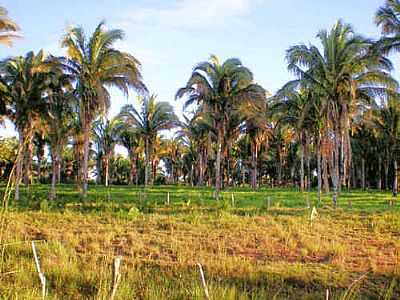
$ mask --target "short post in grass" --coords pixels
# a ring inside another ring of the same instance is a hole
[[[171,193],[167,192],[167,204],[169,207],[170,203],[170,194]]]
[[[271,198],[269,195],[267,198],[267,210],[270,210],[271,206]]]
[[[41,269],[40,265],[40,261],[36,250],[35,241],[33,241],[31,242],[36,268],[37,272],[39,276],[40,282],[41,280],[42,290],[42,298],[45,299],[46,295],[46,278],[44,274]]]
[[[200,263],[197,263],[197,265],[199,269],[200,276],[203,288],[204,293],[204,297],[206,300],[210,300],[208,288],[206,283],[204,274],[202,266]]]
[[[329,300],[329,289],[326,289],[326,295],[325,299],[328,300]]]
[[[234,193],[232,193],[231,196],[231,206],[234,207],[235,207],[235,202]]]
[[[110,298],[108,299],[112,300],[116,297],[115,296],[121,277],[120,269],[122,258],[121,256],[118,256],[114,258],[113,265],[112,274],[113,278],[112,285],[110,291]]]
[[[348,201],[348,208],[351,209],[352,209],[352,202],[350,198]]]
[[[318,216],[318,213],[316,207],[314,206],[311,213],[310,218],[310,226],[312,227],[314,220],[316,220]]]

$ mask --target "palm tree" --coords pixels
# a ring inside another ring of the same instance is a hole
[[[245,67],[239,59],[235,58],[228,59],[221,64],[219,60],[216,56],[212,55],[208,61],[202,62],[195,66],[193,71],[185,87],[178,90],[176,95],[176,99],[186,96],[185,109],[196,102],[200,106],[203,113],[211,115],[217,129],[217,155],[215,167],[216,173],[215,181],[216,195],[218,199],[222,181],[221,165],[224,159],[223,154],[225,147],[224,135],[227,123],[230,117],[231,112],[235,110],[238,106],[248,102],[265,99],[265,90],[260,86],[253,83],[253,75],[249,69]]]
[[[148,185],[155,178],[151,178],[150,163],[152,160],[154,144],[158,134],[161,130],[170,129],[177,125],[178,119],[173,110],[173,107],[167,102],[156,102],[156,98],[155,94],[150,96],[140,97],[138,98],[141,105],[141,110],[139,111],[132,105],[126,105],[122,108],[119,117],[128,124],[136,128],[138,133],[142,136],[145,142],[145,185]]]
[[[297,82],[302,81],[303,85],[311,88],[317,93],[321,103],[321,109],[325,122],[325,131],[326,143],[329,149],[329,156],[327,160],[330,166],[330,170],[333,187],[332,203],[337,206],[337,194],[342,175],[340,171],[350,167],[351,149],[349,132],[351,125],[350,111],[352,107],[366,105],[374,100],[375,96],[386,96],[388,89],[397,89],[397,84],[388,72],[392,70],[392,64],[379,52],[374,50],[373,43],[369,40],[355,34],[351,26],[338,21],[330,31],[322,31],[316,36],[320,39],[322,46],[322,52],[315,46],[298,45],[290,48],[287,53],[288,67],[298,78]]]
[[[177,137],[163,141],[163,157],[162,157],[168,170],[170,176],[169,177],[169,182],[173,184],[175,184],[175,180],[177,171],[177,167],[178,161],[181,155],[183,147],[183,142],[181,137],[177,135]]]
[[[400,0],[386,0],[384,6],[380,7],[377,12],[375,16],[375,22],[381,29],[383,36],[377,43],[378,48],[384,51],[384,53],[397,52],[399,51],[400,41]]]
[[[305,188],[305,180],[304,182],[305,172],[304,164],[305,160],[305,150],[307,146],[307,136],[308,134],[306,124],[306,116],[311,104],[311,93],[305,90],[291,90],[286,86],[280,90],[275,97],[278,102],[274,105],[274,109],[280,116],[280,122],[286,123],[290,126],[294,128],[297,136],[297,140],[300,147],[300,190],[303,192]]]
[[[399,149],[398,145],[400,134],[400,111],[399,96],[397,95],[392,97],[377,112],[375,123],[378,129],[381,133],[386,149],[385,153],[392,154],[393,168],[393,181],[392,192],[394,197],[398,196],[397,195],[397,185],[398,181],[397,174],[397,158]]]
[[[73,126],[74,113],[73,109],[75,105],[76,100],[72,93],[72,89],[70,77],[61,73],[54,73],[51,77],[50,91],[47,93],[46,102],[47,108],[43,116],[45,121],[47,124],[47,135],[50,145],[52,164],[52,173],[50,197],[52,201],[56,195],[56,184],[60,179],[62,154],[66,143],[72,132]]]
[[[121,121],[116,125],[117,137],[117,142],[122,145],[127,149],[130,162],[130,172],[129,177],[128,184],[132,185],[134,181],[137,186],[139,177],[138,174],[138,170],[137,163],[139,159],[140,154],[143,150],[140,133],[135,128]]]
[[[52,69],[54,69],[54,65],[50,63],[43,51],[39,51],[36,55],[32,52],[27,53],[25,57],[20,56],[3,61],[0,66],[0,71],[3,75],[3,79],[7,87],[5,94],[9,102],[7,114],[14,123],[17,129],[19,137],[19,147],[21,155],[18,156],[16,171],[16,178],[15,199],[19,200],[19,185],[22,173],[23,164],[25,168],[24,177],[27,185],[31,178],[32,153],[33,145],[32,141],[34,133],[34,125],[40,115],[46,108],[42,95],[48,88],[48,77]]]
[[[83,174],[83,196],[87,195],[89,148],[91,125],[94,119],[100,114],[104,115],[107,111],[110,104],[110,97],[107,87],[115,87],[120,90],[127,96],[130,88],[134,88],[137,92],[145,92],[146,88],[142,81],[139,61],[131,55],[113,48],[114,44],[123,38],[124,34],[122,30],[108,30],[104,28],[104,22],[101,22],[97,27],[90,38],[86,38],[83,28],[77,27],[70,29],[63,38],[62,44],[67,50],[68,58],[63,59],[65,70],[74,77],[79,101],[79,110],[84,138],[82,176]]]
[[[116,143],[118,138],[117,136],[118,132],[117,130],[119,121],[117,117],[111,120],[104,120],[101,118],[94,122],[92,130],[96,144],[98,145],[98,152],[102,153],[99,158],[104,161],[105,186],[109,186],[110,170],[110,160]],[[100,174],[102,170],[98,169],[98,173]]]
[[[268,117],[267,103],[266,102],[258,108],[250,107],[252,108],[247,107],[243,110],[242,114],[245,121],[245,133],[249,136],[250,140],[251,158],[251,177],[250,184],[253,189],[257,188],[258,168],[258,161],[259,153],[263,144],[265,145],[265,152],[269,146],[269,141],[272,136],[272,129]]]
[[[16,22],[9,18],[8,13],[8,12],[4,7],[0,7],[0,44],[2,44],[8,46],[12,46],[12,40],[15,38],[20,36],[19,31],[20,30]]]

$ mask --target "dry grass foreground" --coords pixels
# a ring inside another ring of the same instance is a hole
[[[113,213],[85,214],[70,211],[58,212],[11,212],[7,214],[9,230],[3,259],[0,291],[3,298],[22,299],[39,299],[41,294],[40,283],[35,268],[29,241],[40,240],[37,247],[41,256],[42,268],[48,280],[49,299],[106,299],[110,287],[112,258],[116,255],[123,255],[122,279],[115,299],[201,299],[203,295],[198,273],[195,264],[200,262],[204,268],[212,299],[323,299],[328,288],[333,300],[343,297],[350,285],[360,298],[383,298],[389,288],[395,299],[400,296],[400,291],[394,279],[399,278],[400,223],[399,214],[388,212],[373,216],[325,209],[319,211],[319,216],[311,226],[309,209],[275,208],[257,215],[249,215],[238,209],[205,211],[197,207],[188,207],[173,215],[167,213],[170,208],[165,207],[148,214],[137,213],[121,215]]]

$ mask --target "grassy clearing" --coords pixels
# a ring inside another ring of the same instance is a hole
[[[0,293],[4,298],[19,299],[38,299],[41,292],[29,240],[40,240],[37,246],[49,284],[49,299],[106,299],[111,281],[111,262],[116,255],[123,255],[123,275],[116,299],[202,299],[203,295],[196,263],[200,262],[203,266],[212,299],[324,299],[326,289],[330,289],[331,299],[342,299],[354,291],[355,299],[384,299],[385,295],[397,300],[400,296],[400,253],[400,222],[398,205],[388,206],[389,193],[367,192],[343,193],[339,209],[329,209],[329,196],[318,207],[319,217],[310,225],[311,210],[306,205],[316,205],[315,194],[301,194],[295,190],[263,189],[256,192],[245,189],[224,192],[223,201],[212,200],[212,190],[205,188],[171,187],[156,187],[147,190],[145,195],[140,188],[120,187],[92,187],[88,199],[81,203],[72,186],[62,186],[57,203],[45,203],[48,186],[34,186],[30,201],[25,200],[18,204],[13,203],[7,216],[8,228],[2,266]],[[170,194],[170,205],[166,204],[168,190]],[[352,202],[352,208],[347,207],[349,198]],[[235,201],[232,207],[232,191]],[[268,196],[271,200],[268,209]]]

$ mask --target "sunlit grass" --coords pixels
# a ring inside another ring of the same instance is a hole
[[[322,204],[318,204],[315,191],[302,194],[296,190],[263,188],[256,191],[245,188],[237,188],[224,191],[220,201],[213,200],[213,189],[176,186],[163,186],[144,189],[140,187],[114,186],[110,188],[91,186],[88,198],[82,201],[72,185],[59,186],[57,202],[46,201],[49,186],[33,186],[31,195],[24,194],[21,203],[11,203],[8,215],[7,245],[3,259],[0,292],[3,298],[20,299],[40,299],[40,283],[36,273],[29,241],[35,239],[49,285],[49,299],[107,299],[111,281],[111,262],[116,255],[123,255],[122,280],[117,293],[117,299],[202,299],[203,295],[196,263],[200,262],[203,266],[212,299],[323,299],[328,288],[333,299],[341,299],[351,285],[355,291],[356,299],[383,298],[389,289],[393,299],[400,297],[399,277],[400,219],[398,205],[388,206],[389,192],[363,191],[342,192],[337,210],[331,208],[329,195],[324,196]],[[310,215],[312,206],[317,206],[318,216],[311,226]],[[170,205],[166,204],[168,191],[170,195]],[[357,286],[351,284],[362,278]],[[347,204],[351,198],[352,208]]]

